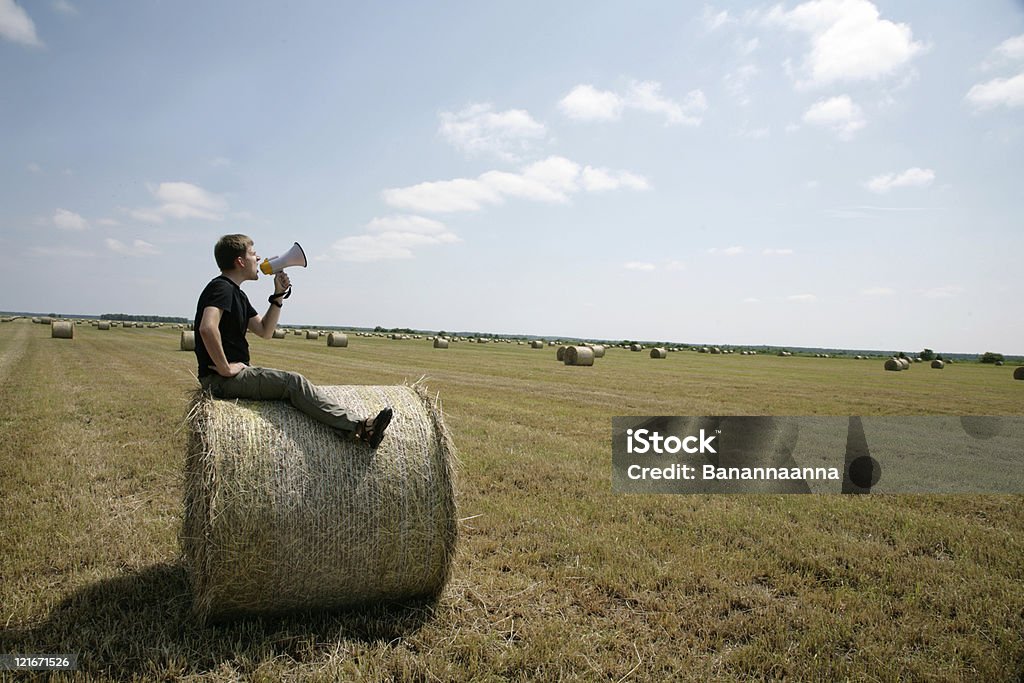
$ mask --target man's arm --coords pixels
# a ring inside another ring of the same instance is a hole
[[[254,316],[249,319],[247,328],[251,332],[265,339],[271,339],[275,330],[281,313],[282,306],[272,303],[270,303],[267,311],[264,316]],[[280,294],[286,291],[290,285],[290,279],[286,273],[280,272],[275,277],[275,294]],[[278,304],[282,303],[282,299],[278,299]]]
[[[219,328],[219,324],[223,313],[222,309],[215,306],[208,306],[204,308],[199,328],[199,333],[206,349],[214,363],[213,369],[219,374],[226,377],[232,377],[236,375],[245,367],[245,363],[229,363],[226,357]]]

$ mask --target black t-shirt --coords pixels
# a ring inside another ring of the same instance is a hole
[[[219,325],[223,349],[229,363],[241,362],[248,364],[250,360],[249,347],[245,337],[249,319],[257,315],[257,311],[252,307],[246,295],[236,283],[222,275],[211,280],[199,297],[194,325],[195,335],[195,351],[198,363],[198,377],[217,374],[210,366],[214,364],[199,332],[204,310],[210,305],[223,310]]]

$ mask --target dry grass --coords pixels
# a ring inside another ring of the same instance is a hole
[[[516,345],[458,344],[438,355],[425,343],[362,339],[343,356],[296,338],[252,341],[254,361],[303,372],[317,384],[395,384],[427,375],[430,388],[439,392],[463,462],[459,481],[460,545],[449,586],[437,603],[397,605],[333,614],[244,621],[201,629],[189,620],[190,589],[178,554],[185,436],[182,426],[195,360],[175,348],[172,330],[81,328],[73,344],[49,339],[49,329],[23,321],[0,326],[1,425],[0,536],[0,653],[79,652],[82,680],[572,680],[1018,680],[1024,667],[1024,504],[1019,496],[633,496],[610,492],[610,417],[634,414],[759,414],[804,415],[1020,414],[1023,382],[1012,381],[1012,369],[957,363],[941,372],[882,372],[878,365],[850,360],[674,354],[662,364],[617,348],[584,374]]]

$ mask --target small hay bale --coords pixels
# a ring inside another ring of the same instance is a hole
[[[931,361],[931,368],[936,369],[943,369],[945,363],[941,360],[936,359]]]
[[[380,447],[375,451],[337,434],[282,401],[215,400],[198,391],[189,410],[181,546],[192,584],[194,617],[206,622],[243,616],[332,609],[379,602],[438,597],[449,577],[457,536],[454,472],[455,451],[439,406],[420,386],[321,386],[320,390],[358,415],[374,415],[384,404],[394,408],[394,418]]]
[[[630,345],[630,351],[634,352],[638,352],[643,350],[643,346],[639,344],[635,343]]]
[[[566,346],[564,352],[564,364],[574,366],[593,366],[595,357],[593,349],[587,346]]]
[[[182,331],[180,334],[180,351],[194,351],[196,346],[195,339],[195,333],[192,331]]]
[[[565,354],[568,347],[566,346],[560,346],[556,352],[556,359],[559,361],[565,361]]]
[[[74,322],[66,321],[51,321],[51,338],[66,339],[74,339],[75,327]]]
[[[533,340],[530,344],[531,349],[540,349],[544,348],[544,342],[539,340]]]
[[[906,357],[897,358],[897,360],[903,365],[903,370],[907,370],[911,367],[911,363]]]
[[[593,351],[595,358],[601,358],[605,356],[605,347],[602,345],[590,345],[590,347]]]
[[[282,329],[275,329],[273,336],[274,339],[282,339],[286,337],[286,330]]]
[[[900,371],[904,369],[903,364],[899,362],[899,360],[895,358],[890,358],[885,361],[884,369],[888,371]]]
[[[348,338],[346,334],[338,332],[332,332],[327,335],[327,347],[341,347],[343,348],[348,346]]]
[[[307,330],[304,337],[308,340],[317,340],[319,337],[319,332],[314,330]]]
[[[449,348],[449,341],[443,337],[434,338],[433,347],[434,348],[446,349]]]
[[[97,329],[100,330],[109,330],[111,326],[111,323],[107,321],[100,321],[97,325]]]
[[[1014,369],[1013,378],[1016,380],[1024,380],[1024,366],[1021,366]]]
[[[651,348],[650,356],[653,360],[655,358],[662,359],[667,358],[667,350],[661,347]]]

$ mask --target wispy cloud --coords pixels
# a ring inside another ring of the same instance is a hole
[[[843,140],[850,140],[856,132],[866,126],[866,121],[862,110],[849,96],[844,94],[815,102],[805,113],[802,120],[808,124],[832,130]]]
[[[411,215],[392,215],[373,219],[365,226],[367,234],[344,237],[338,240],[329,248],[327,259],[357,262],[368,262],[395,259],[410,259],[414,257],[414,250],[428,246],[457,243],[462,240],[441,222],[421,216]]]
[[[917,290],[917,293],[925,298],[940,299],[952,298],[964,292],[962,287],[954,285],[945,285]]]
[[[765,248],[762,253],[769,256],[783,256],[795,254],[793,248]]]
[[[936,176],[932,169],[925,169],[913,167],[899,173],[888,173],[876,176],[865,182],[864,186],[873,193],[884,194],[895,188],[918,187],[926,187],[932,184]]]
[[[735,21],[730,15],[727,10],[723,10],[719,11],[710,6],[705,5],[702,13],[701,20],[705,28],[708,32],[712,32],[726,25]]]
[[[576,85],[559,103],[559,109],[569,118],[581,121],[614,121],[620,119],[625,109],[634,109],[663,116],[666,125],[681,125],[698,126],[702,121],[702,117],[708,106],[704,93],[700,89],[690,91],[680,102],[662,94],[662,84],[655,81],[632,81],[626,91],[621,94],[611,91],[602,91],[589,84]]]
[[[227,201],[221,196],[210,192],[193,184],[185,182],[165,182],[149,187],[151,193],[160,203],[156,207],[122,208],[128,215],[137,220],[150,223],[163,223],[167,218],[180,219],[196,219],[218,221],[224,220],[228,207]]]
[[[66,0],[55,0],[52,4],[53,8],[59,13],[68,16],[77,16],[79,13],[78,9]]]
[[[471,105],[458,112],[441,112],[440,134],[458,149],[470,155],[492,155],[506,161],[519,161],[525,153],[529,152],[536,141],[543,140],[547,134],[546,127],[532,118],[528,111],[515,109],[499,112],[489,103]]]
[[[654,263],[635,261],[631,261],[624,264],[623,267],[628,270],[636,271],[649,272],[655,271],[657,267]]]
[[[460,178],[451,180],[427,182],[408,187],[387,189],[381,193],[385,201],[396,208],[425,213],[439,213],[480,210],[488,206],[501,204],[509,198],[555,203],[567,203],[571,195],[581,191],[591,192],[621,189],[643,190],[649,187],[645,178],[634,173],[580,165],[566,158],[554,156],[547,159],[527,165],[520,172],[488,171],[473,179]]]
[[[25,11],[13,0],[0,0],[0,38],[16,43],[32,47],[42,47],[43,43],[39,39],[36,32],[35,24]]]
[[[106,238],[105,243],[109,250],[121,255],[131,257],[141,257],[157,255],[161,252],[152,244],[142,240],[136,239],[129,245],[112,238]]]
[[[985,111],[1001,106],[1012,108],[1024,106],[1024,72],[1009,78],[997,78],[972,86],[964,98],[978,111]]]
[[[745,251],[744,247],[736,245],[724,248],[713,247],[706,250],[710,254],[720,254],[728,256],[735,256],[744,253]]]
[[[844,82],[867,81],[878,81],[903,71],[911,61],[927,49],[926,44],[914,40],[910,25],[881,18],[878,8],[869,0],[812,0],[787,11],[776,5],[762,19],[767,25],[805,34],[811,43],[796,76],[796,87],[818,88]]]
[[[995,68],[1010,63],[1016,63],[1024,61],[1024,33],[1007,39],[1002,42],[995,48],[991,52],[989,56],[982,65],[982,68],[987,69]]]
[[[75,231],[81,231],[89,229],[89,223],[81,215],[65,209],[58,208],[53,217],[53,224],[58,228],[62,230]]]
[[[790,295],[786,297],[788,301],[791,301],[801,303],[812,303],[817,302],[818,298],[815,294],[806,293],[800,294]]]
[[[880,286],[872,287],[861,290],[860,295],[872,297],[889,296],[895,294],[895,290],[888,287]]]

